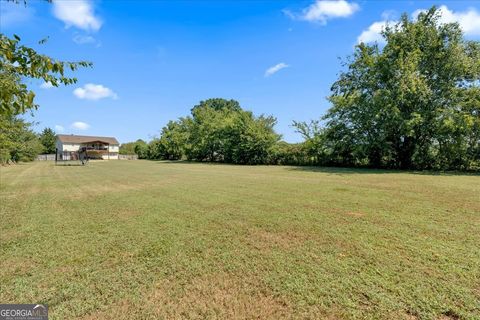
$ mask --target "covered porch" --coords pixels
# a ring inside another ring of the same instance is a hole
[[[86,150],[89,157],[93,159],[97,157],[100,158],[104,159],[109,160],[111,155],[110,148],[110,143],[106,141],[98,140],[94,140],[90,141],[84,142],[80,144],[80,149],[84,149]],[[117,156],[117,154],[116,153],[111,156]]]

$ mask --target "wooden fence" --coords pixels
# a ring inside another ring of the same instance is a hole
[[[55,154],[41,154],[36,157],[36,161],[55,161]],[[118,157],[119,160],[138,160],[138,155],[134,154],[133,155],[129,155],[119,154]],[[71,156],[63,156],[65,157],[61,157],[65,160],[71,160],[70,157]]]
[[[55,161],[55,154],[41,154],[37,156],[36,160],[39,161]]]
[[[138,155],[134,154],[135,155],[131,155],[119,154],[118,157],[119,160],[138,160]]]

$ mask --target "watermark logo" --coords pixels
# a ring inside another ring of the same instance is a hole
[[[48,306],[40,304],[0,304],[0,320],[48,320]]]

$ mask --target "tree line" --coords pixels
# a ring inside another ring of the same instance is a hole
[[[329,100],[331,107],[321,119],[305,122],[294,122],[292,127],[304,137],[304,142],[293,144],[284,142],[274,128],[277,119],[269,115],[256,115],[242,108],[237,101],[217,98],[202,101],[191,109],[190,115],[168,122],[158,137],[147,143],[141,140],[121,145],[121,153],[136,153],[141,159],[154,159],[204,161],[245,164],[277,164],[350,166],[405,169],[462,170],[480,170],[480,42],[465,39],[458,23],[440,23],[440,10],[434,7],[414,18],[404,14],[398,23],[387,26],[382,33],[384,43],[360,44],[355,47],[354,53],[343,62],[343,68],[331,89]],[[67,62],[57,61],[20,44],[20,38],[11,39],[0,35],[0,162],[32,159],[43,147],[29,124],[19,117],[22,113],[36,108],[33,91],[27,89],[24,78],[42,79],[56,86],[74,83],[77,79],[66,76],[66,71],[91,66],[89,62]]]
[[[269,162],[270,151],[281,137],[274,130],[276,119],[271,116],[254,116],[252,112],[243,110],[237,101],[216,98],[203,101],[192,108],[190,116],[184,117],[175,121],[171,121],[162,129],[160,137],[154,139],[147,144],[141,140],[134,143],[134,149],[140,158],[173,160],[184,159],[199,161],[219,162],[243,164],[261,164]],[[120,152],[124,152],[125,148],[131,148],[132,144],[121,145]]]
[[[276,119],[271,116],[256,116],[241,108],[238,102],[232,100],[212,99],[202,102],[193,108],[190,116],[169,122],[162,130],[160,136],[149,143],[143,143],[139,149],[143,158],[156,159],[185,159],[199,161],[213,161],[244,164],[279,164],[353,166],[402,169],[465,170],[480,170],[480,41],[465,41],[459,25],[455,23],[441,24],[439,10],[434,7],[411,20],[405,13],[399,22],[386,27],[382,34],[386,44],[360,44],[356,46],[354,54],[344,62],[344,69],[332,86],[329,100],[332,106],[321,119],[308,122],[294,122],[292,127],[304,137],[303,143],[291,144],[280,140],[280,136],[273,129]]]
[[[210,161],[243,164],[279,164],[347,166],[405,169],[462,170],[480,170],[480,42],[465,40],[459,25],[455,23],[440,24],[440,11],[434,7],[428,11],[421,13],[414,19],[404,14],[399,22],[386,27],[382,34],[385,44],[358,44],[353,54],[344,63],[344,69],[332,86],[329,100],[332,106],[321,119],[308,122],[294,122],[292,127],[304,137],[303,143],[291,144],[280,140],[280,135],[273,130],[276,120],[273,116],[254,116],[251,112],[243,110],[236,100],[208,99],[193,107],[189,116],[168,123],[162,130],[160,136],[147,143],[143,141],[138,145],[139,157],[151,159]]]

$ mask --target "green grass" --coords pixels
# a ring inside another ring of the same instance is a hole
[[[0,303],[48,303],[52,319],[247,318],[410,319],[480,319],[480,177],[476,175],[420,174],[391,171],[262,166],[241,166],[135,161],[92,162],[87,166],[56,167],[51,163],[25,164],[1,168],[0,257]]]

